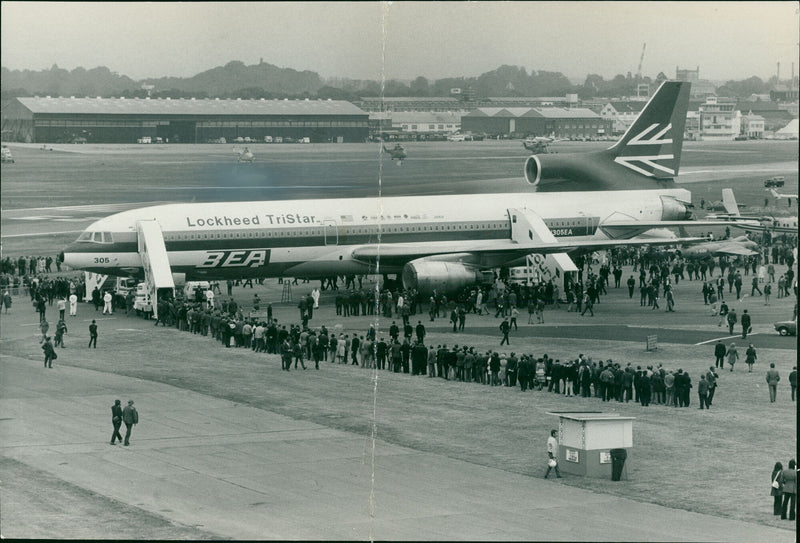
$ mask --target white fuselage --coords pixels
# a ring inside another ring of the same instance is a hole
[[[418,257],[450,252],[477,250],[488,243],[511,244],[509,209],[524,209],[539,216],[558,240],[591,240],[606,239],[598,228],[606,221],[655,221],[679,219],[663,199],[688,203],[691,194],[684,189],[600,192],[542,193],[509,193],[454,196],[429,196],[175,204],[141,208],[112,215],[93,223],[65,252],[64,261],[70,267],[104,274],[142,276],[142,263],[137,244],[137,221],[155,219],[160,227],[172,271],[186,274],[187,279],[207,279],[254,276],[261,277],[277,276],[316,277],[357,273],[398,273],[404,263]],[[408,249],[408,258],[396,258],[384,266],[379,259],[358,258],[358,250],[391,247],[396,253]],[[413,247],[426,247],[417,257]],[[498,266],[504,262],[489,262]]]

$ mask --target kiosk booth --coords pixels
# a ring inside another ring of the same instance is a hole
[[[628,479],[632,447],[632,423],[635,418],[612,413],[590,412],[548,412],[547,414],[559,417],[559,444],[558,461],[560,470],[565,473],[600,478],[610,478],[614,480]]]

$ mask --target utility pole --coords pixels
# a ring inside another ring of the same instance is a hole
[[[646,45],[646,41],[643,45],[639,63],[638,65],[637,74],[637,79],[641,81],[642,73],[642,66],[645,53]]]

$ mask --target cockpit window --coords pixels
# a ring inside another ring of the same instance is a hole
[[[79,242],[107,243],[113,243],[113,237],[111,232],[94,232],[84,231],[79,237],[76,241]]]

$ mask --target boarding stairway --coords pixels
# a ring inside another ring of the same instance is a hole
[[[152,304],[154,316],[158,317],[158,297],[159,293],[173,297],[175,286],[162,232],[157,220],[140,220],[136,222],[138,245],[138,251],[141,257],[144,274],[144,282]],[[164,289],[170,291],[168,295]]]
[[[511,208],[507,210],[511,226],[511,241],[520,244],[529,244],[533,242],[543,244],[558,243],[557,239],[552,233],[549,228],[538,214],[526,208]],[[559,270],[563,273],[578,271],[577,267],[569,256],[565,252],[558,253],[540,254],[534,253],[526,257],[527,277],[538,277],[543,280],[553,276],[553,270]]]

